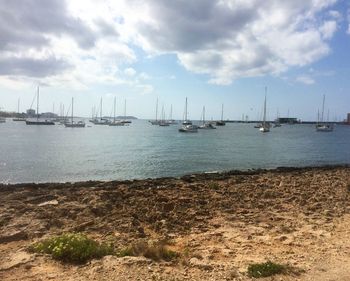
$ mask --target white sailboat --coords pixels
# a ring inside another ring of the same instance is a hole
[[[188,110],[187,109],[187,98],[186,96],[185,107],[184,114],[184,118],[182,124],[185,125],[192,125],[192,122],[191,121],[187,119]]]
[[[123,120],[120,121],[125,124],[129,124],[132,123],[131,120],[127,120],[126,117],[127,117],[126,114],[126,100],[125,98],[124,107],[124,116]]]
[[[333,124],[327,123],[329,122],[324,122],[324,113],[325,99],[325,95],[323,95],[322,113],[321,114],[321,123],[319,123],[319,119],[316,125],[316,131],[321,132],[329,132],[333,131],[334,127]],[[318,115],[319,117],[319,114]]]
[[[199,126],[198,129],[216,129],[216,127],[210,122],[206,122],[205,119],[205,106],[203,106],[202,117],[202,125]]]
[[[74,99],[72,96],[72,102],[71,107],[72,105],[71,112],[71,120],[70,122],[66,122],[64,123],[65,127],[70,128],[81,128],[85,127],[85,123],[82,121],[75,122],[74,119],[73,111],[74,103]]]
[[[216,125],[219,126],[225,126],[226,124],[223,119],[223,113],[224,105],[222,104],[221,119],[221,120],[216,122]]]
[[[164,126],[169,126],[169,122],[168,124],[167,120],[165,120],[165,116],[164,105],[162,105],[161,119],[159,123],[159,126],[166,127]]]
[[[42,120],[39,117],[39,85],[37,88],[37,118],[35,119],[26,119],[26,125],[55,125],[55,123],[51,120],[46,120],[48,119]]]
[[[107,125],[111,126],[123,126],[125,125],[122,121],[118,120],[116,120],[116,96],[114,99],[114,114],[113,121]]]
[[[96,118],[93,120],[90,121],[95,125],[109,125],[110,121],[107,119],[103,118],[102,113],[102,98],[101,96],[100,103],[100,119],[97,118],[97,114],[96,113]]]
[[[173,119],[172,118],[172,104],[171,106],[169,118],[169,120],[167,121],[170,125],[177,124],[177,121]]]
[[[151,121],[148,121],[153,125],[159,125],[160,121],[158,119],[158,99],[157,97],[156,104],[156,111],[155,120]]]
[[[18,100],[18,104],[17,117],[16,117],[11,120],[16,121],[26,121],[26,119],[22,117],[20,117],[20,108],[19,110],[20,106],[20,97]]]
[[[268,123],[266,121],[266,97],[267,87],[265,87],[265,92],[264,107],[263,120],[261,128],[259,129],[261,133],[262,132],[265,133],[265,132],[269,132],[270,131],[270,127]]]
[[[187,96],[186,99],[185,106],[184,119],[182,123],[183,125],[179,130],[179,132],[190,133],[197,133],[198,131],[198,127],[192,124],[192,122],[187,119]]]

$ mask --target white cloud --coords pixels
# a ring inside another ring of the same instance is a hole
[[[337,20],[342,20],[343,18],[342,14],[338,11],[334,10],[330,10],[332,11],[329,11],[329,16],[334,19]]]
[[[304,75],[305,76],[300,76],[296,78],[296,81],[304,84],[309,85],[315,84],[315,81],[312,77]]]
[[[337,24],[336,21],[326,21],[320,28],[320,33],[321,31],[322,38],[327,39],[331,39],[337,28]]]
[[[128,68],[124,70],[124,72],[126,75],[131,77],[136,75],[136,71],[132,68]]]
[[[278,74],[287,70],[292,67],[310,64],[329,54],[330,50],[328,40],[332,38],[336,30],[336,20],[323,20],[322,14],[335,4],[337,0],[272,1],[244,0],[234,1],[226,0],[214,1],[210,0],[194,1],[176,1],[168,2],[154,0],[152,1],[143,1],[144,16],[133,22],[137,35],[136,41],[148,52],[156,54],[163,53],[172,53],[177,55],[180,62],[187,70],[197,73],[208,74],[210,83],[223,84],[230,84],[234,79],[269,74]],[[331,14],[334,18],[337,14],[333,10]]]
[[[138,60],[133,46],[141,47],[145,52],[145,56],[155,56],[161,54],[175,54],[183,67],[189,71],[209,75],[209,83],[222,84],[230,84],[234,79],[272,74],[277,75],[295,66],[304,66],[312,63],[329,54],[330,50],[329,41],[335,34],[340,17],[340,13],[331,8],[338,0],[297,0],[293,1],[257,0],[195,0],[191,1],[137,0],[95,0],[45,1],[40,5],[34,0],[27,0],[24,5],[20,0],[4,1],[0,9],[0,75],[9,79],[36,79],[40,77],[42,81],[51,84],[63,83],[78,88],[85,88],[94,83],[113,84],[133,84],[135,88],[142,88],[140,81],[150,79],[146,73],[137,74],[131,66]],[[143,87],[147,91],[154,90],[147,86]]]

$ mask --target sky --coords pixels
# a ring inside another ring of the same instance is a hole
[[[350,110],[350,1],[344,0],[176,0],[172,1],[164,0],[0,0],[0,109],[8,111],[17,111],[17,103],[20,98],[20,112],[30,108],[38,85],[40,85],[40,112],[53,111],[58,113],[61,103],[67,109],[74,96],[74,115],[90,117],[93,106],[98,107],[102,97],[103,103],[103,115],[111,115],[114,96],[117,100],[117,114],[123,114],[125,99],[127,115],[133,115],[139,118],[154,119],[156,100],[159,99],[159,112],[163,106],[166,117],[173,107],[173,118],[182,119],[187,96],[189,119],[200,119],[203,106],[206,106],[206,118],[220,119],[221,105],[224,104],[224,119],[240,119],[246,115],[251,120],[260,119],[267,86],[267,110],[269,119],[274,119],[277,115],[295,117],[305,120],[315,120],[324,94],[326,98],[325,108],[331,120],[342,120]]]

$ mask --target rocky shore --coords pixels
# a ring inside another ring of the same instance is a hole
[[[0,185],[0,280],[252,280],[245,274],[250,263],[272,261],[289,265],[297,269],[293,274],[265,278],[264,280],[350,280],[350,166],[336,166],[331,167],[297,168],[282,168],[271,170],[237,171],[222,173],[191,175],[180,178],[167,178],[126,181],[32,184]],[[97,240],[113,242],[117,250],[139,240],[169,241],[169,247],[182,256],[173,262],[153,261],[144,257],[127,257],[107,256],[99,260],[93,260],[83,265],[71,265],[52,260],[50,256],[29,253],[25,250],[32,242],[64,232],[82,232]]]

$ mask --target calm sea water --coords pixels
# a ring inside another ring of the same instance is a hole
[[[40,182],[53,182],[128,179],[170,176],[178,176],[194,172],[215,171],[256,168],[271,168],[281,166],[300,166],[334,164],[350,164],[350,126],[337,126],[332,134],[316,132],[313,125],[286,125],[279,128],[273,128],[270,133],[262,134],[250,124],[228,124],[215,130],[203,130],[196,134],[186,134],[177,132],[180,125],[165,127],[152,126],[146,120],[135,120],[130,126],[122,127],[94,126],[83,128],[66,128],[62,126],[28,126],[23,122],[13,122],[9,120],[4,124],[0,124],[0,182],[5,183]]]

